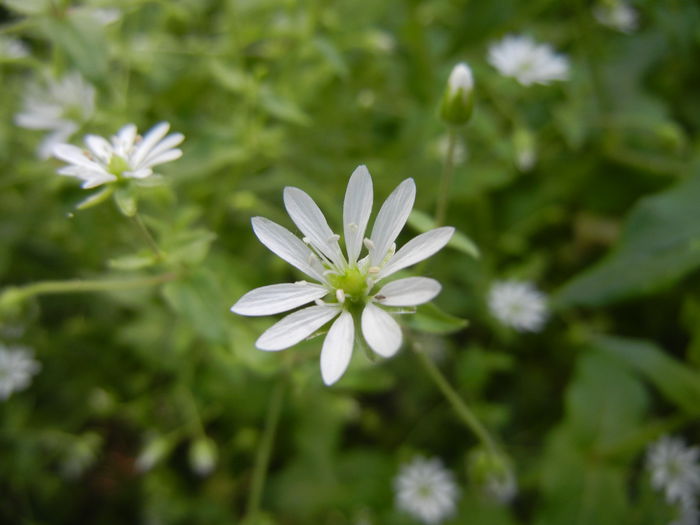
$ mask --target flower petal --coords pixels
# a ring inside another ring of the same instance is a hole
[[[349,312],[343,311],[340,315],[333,323],[324,341],[320,360],[321,372],[323,380],[326,385],[330,385],[336,382],[343,375],[347,368],[351,359],[354,342],[354,324],[352,316]]]
[[[161,164],[175,160],[182,156],[182,150],[178,149],[170,149],[156,155],[149,155],[147,159],[142,164],[140,167],[149,168],[156,165]]]
[[[100,136],[91,134],[85,135],[84,141],[91,154],[100,161],[105,164],[109,163],[114,150],[111,144],[107,140]]]
[[[240,315],[255,316],[275,314],[296,308],[328,294],[328,290],[323,286],[301,281],[297,283],[289,283],[277,284],[260,287],[250,291],[243,296],[232,306],[231,311]]]
[[[265,246],[278,256],[293,266],[310,276],[321,282],[325,282],[325,278],[313,267],[310,261],[312,254],[311,250],[300,240],[285,228],[263,217],[254,217],[251,222],[256,235]]]
[[[419,277],[407,277],[409,278],[399,279],[386,284],[375,296],[375,300],[379,303],[385,306],[414,306],[428,302],[438,295],[441,290],[441,286],[439,282],[431,278]]]
[[[311,306],[287,315],[264,332],[255,343],[257,348],[268,351],[278,351],[293,346],[314,333],[318,329],[338,314],[339,308],[334,305],[325,305],[321,306]]]
[[[349,264],[356,262],[362,248],[363,239],[373,203],[373,194],[372,179],[365,165],[361,165],[355,169],[349,181],[345,196],[343,212],[344,235]]]
[[[303,191],[294,187],[285,187],[284,192],[284,201],[286,209],[293,221],[304,235],[315,248],[331,260],[339,269],[345,266],[343,257],[336,236],[330,228],[323,214],[311,197]]]
[[[90,159],[89,159],[84,150],[76,146],[69,144],[56,144],[53,149],[53,156],[65,162],[93,170],[98,169],[98,170],[102,169],[99,165]]]
[[[381,263],[406,222],[414,203],[416,190],[414,180],[410,178],[403,181],[390,195],[383,204],[378,214],[373,227],[371,238],[373,245],[370,255],[370,266],[377,266]]]
[[[363,310],[361,320],[363,336],[373,351],[384,357],[391,357],[397,352],[401,345],[402,339],[402,335],[401,330],[397,322],[388,313],[372,303],[368,303]]]
[[[174,148],[184,141],[185,137],[182,133],[173,133],[164,138],[162,141],[153,147],[143,160],[143,165],[151,165],[156,163],[154,159]]]
[[[131,162],[134,167],[138,166],[146,157],[153,148],[167,133],[170,127],[169,122],[161,122],[150,129],[136,147],[131,157]]]
[[[431,256],[444,247],[452,236],[455,230],[453,227],[440,227],[421,234],[412,239],[399,249],[396,253],[381,270],[377,275],[377,279],[383,278]]]

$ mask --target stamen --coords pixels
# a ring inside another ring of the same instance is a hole
[[[345,291],[340,288],[336,290],[336,297],[339,303],[344,303],[345,301]]]
[[[336,242],[340,240],[340,235],[337,234],[330,235],[332,236],[328,238],[327,242],[330,243]]]
[[[359,227],[360,226],[355,223],[349,223],[347,226],[351,231],[356,232],[358,231]]]
[[[321,299],[315,299],[314,303],[318,306],[324,306],[327,304]]]
[[[302,240],[305,244],[310,245],[310,239],[308,237],[304,236],[303,238],[302,236]]]
[[[372,240],[367,238],[366,237],[363,241],[363,243],[368,250],[374,250],[375,246]]]
[[[370,274],[377,274],[380,272],[381,268],[378,266],[372,266],[366,271]]]
[[[387,298],[383,295],[378,295],[380,294],[376,295],[375,295],[374,299],[378,301],[382,301],[386,299]]]
[[[308,282],[304,280],[302,280],[294,282],[295,285],[300,286],[305,286],[309,284]]]

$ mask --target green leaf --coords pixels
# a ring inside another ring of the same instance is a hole
[[[223,344],[227,339],[227,325],[226,318],[229,314],[228,308],[220,293],[220,288],[214,275],[203,269],[189,275],[184,279],[167,283],[163,288],[163,294],[173,310],[186,319],[199,334],[211,341]]]
[[[595,347],[618,359],[628,367],[643,375],[647,379],[670,401],[689,414],[700,414],[700,373],[683,364],[679,361],[668,355],[660,348],[648,341],[606,336],[595,337],[594,343]]]
[[[468,321],[451,315],[443,311],[431,302],[418,307],[415,314],[408,316],[407,323],[412,329],[419,331],[437,334],[444,334],[456,332],[464,328],[468,325]]]
[[[119,188],[114,193],[115,201],[121,213],[128,217],[134,217],[137,212],[137,202],[136,198],[129,188]]]
[[[113,186],[106,186],[99,191],[90,195],[86,198],[76,205],[76,209],[81,210],[86,209],[92,207],[101,203],[105,200],[112,194],[113,190]]]
[[[667,191],[642,200],[630,214],[616,249],[600,263],[576,277],[562,288],[554,297],[554,304],[559,307],[578,305],[597,306],[665,289],[700,266],[700,174],[697,174]]]
[[[128,271],[142,269],[151,266],[157,262],[157,261],[153,254],[149,252],[150,253],[136,254],[131,254],[114,258],[108,260],[108,266],[113,269]]]
[[[480,258],[480,251],[474,242],[467,236],[461,232],[455,229],[455,233],[447,244],[451,247],[475,258]],[[418,232],[423,233],[435,228],[435,221],[432,217],[425,213],[417,210],[413,210],[408,219],[408,224]]]
[[[86,76],[94,80],[106,77],[108,72],[108,48],[102,26],[91,16],[85,13],[75,12],[69,12],[60,17],[51,16],[44,19],[44,30],[56,46],[64,51],[72,63]]]

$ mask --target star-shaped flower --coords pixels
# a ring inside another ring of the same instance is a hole
[[[517,36],[509,35],[499,42],[493,44],[489,47],[488,60],[502,75],[515,78],[521,85],[528,86],[535,83],[547,84],[553,81],[567,80],[569,73],[569,61],[564,55],[557,54],[549,44],[538,44],[527,36]]]
[[[161,122],[155,126],[142,137],[138,135],[136,126],[132,124],[124,125],[110,141],[96,135],[86,135],[85,140],[86,150],[70,144],[59,144],[53,147],[53,156],[70,164],[58,170],[58,174],[76,177],[83,180],[82,187],[87,189],[124,179],[143,179],[154,174],[151,167],[177,159],[182,155],[182,151],[176,148],[185,138],[181,133],[173,133],[166,136],[171,126],[166,122]]]
[[[361,335],[372,350],[383,357],[392,357],[402,344],[401,328],[389,312],[395,307],[411,307],[431,301],[442,289],[436,280],[423,277],[409,277],[395,280],[379,286],[380,281],[432,255],[444,247],[454,232],[453,227],[440,227],[417,236],[396,252],[394,243],[405,223],[415,200],[415,183],[410,178],[403,181],[384,202],[374,223],[370,237],[364,238],[372,208],[373,195],[372,180],[367,168],[361,165],[352,174],[346,192],[343,211],[345,255],[341,249],[340,236],[332,232],[322,212],[309,195],[295,187],[284,188],[284,201],[287,212],[304,236],[302,241],[285,228],[263,217],[252,218],[253,230],[263,244],[280,257],[317,282],[303,281],[265,286],[252,290],[239,299],[231,309],[234,313],[250,316],[270,315],[288,311],[312,302],[316,304],[293,312],[265,331],[255,343],[259,349],[271,351],[281,350],[297,344],[335,318],[324,340],[320,358],[322,378],[327,385],[333,384],[343,375],[350,361],[356,337],[356,325],[361,326]],[[359,259],[364,246],[368,253]]]

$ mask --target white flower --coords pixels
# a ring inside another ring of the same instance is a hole
[[[528,331],[535,332],[541,330],[548,316],[546,297],[534,287],[531,283],[514,281],[499,281],[494,283],[489,291],[488,304],[492,315],[504,324],[513,328],[518,331]]]
[[[86,121],[91,117],[94,111],[95,97],[95,89],[77,73],[71,73],[58,80],[49,80],[46,85],[34,84],[28,87],[22,111],[15,115],[15,124],[28,129],[49,131],[49,133],[39,146],[37,154],[44,159],[49,157],[54,146],[69,139],[72,134]]]
[[[697,461],[700,457],[700,449],[696,447],[687,447],[681,439],[665,436],[649,446],[647,453],[647,468],[651,474],[651,482],[654,488],[665,493],[666,501],[671,504],[695,506],[696,495],[700,490],[700,465]]]
[[[396,495],[396,504],[398,508],[412,515],[424,523],[429,524],[436,524],[455,514],[458,495],[458,488],[451,473],[445,469],[441,461],[436,458],[430,460],[418,457],[409,463],[402,466],[399,473],[394,480],[394,487]]]
[[[161,122],[148,131],[144,137],[137,134],[137,127],[132,123],[121,128],[117,134],[109,141],[100,136],[88,135],[84,139],[87,149],[82,149],[70,144],[58,144],[53,149],[53,155],[70,164],[58,170],[58,174],[76,177],[83,180],[82,188],[92,188],[103,184],[126,179],[142,179],[153,175],[153,166],[174,160],[182,156],[182,150],[174,148],[184,140],[183,134],[175,133],[166,136],[170,127],[169,123]]]
[[[488,57],[489,62],[503,75],[515,78],[521,84],[527,86],[535,83],[546,84],[556,80],[568,80],[569,64],[566,56],[555,53],[551,46],[547,44],[537,44],[530,38],[526,36],[516,36],[510,35],[503,38],[500,42],[492,44],[489,48]]]
[[[417,236],[395,252],[395,241],[407,219],[415,200],[415,183],[410,178],[403,181],[384,202],[377,216],[369,240],[364,237],[372,208],[373,194],[372,179],[366,167],[360,166],[352,174],[346,191],[343,212],[345,256],[339,244],[340,236],[332,232],[322,212],[311,198],[299,188],[287,187],[284,191],[284,202],[288,213],[304,236],[303,242],[285,228],[263,217],[253,217],[253,229],[260,241],[274,253],[316,281],[269,285],[249,291],[230,308],[234,313],[250,316],[270,315],[290,310],[314,301],[315,305],[293,312],[264,332],[256,342],[258,349],[272,351],[281,350],[297,344],[335,318],[323,343],[320,362],[323,380],[328,385],[337,381],[344,373],[350,361],[355,340],[356,325],[360,326],[364,339],[372,350],[384,358],[394,355],[401,345],[402,335],[399,325],[385,308],[415,306],[432,300],[441,290],[440,284],[432,278],[412,277],[395,280],[379,288],[379,281],[432,255],[445,246],[455,230],[450,227],[437,228]],[[359,260],[363,246],[367,248],[368,254]]]
[[[0,400],[6,400],[13,392],[23,390],[30,384],[32,376],[36,374],[40,369],[40,363],[33,359],[32,351],[21,348],[7,348],[0,346]]]
[[[0,57],[7,59],[14,60],[29,57],[29,50],[25,44],[19,39],[2,35],[0,38]]]
[[[698,525],[700,522],[700,513],[698,510],[697,501],[695,497],[691,497],[681,502],[678,506],[678,518],[668,525]]]
[[[624,33],[631,33],[638,27],[638,15],[636,10],[628,4],[622,0],[611,0],[599,4],[593,7],[593,14],[597,21],[601,24]]]

